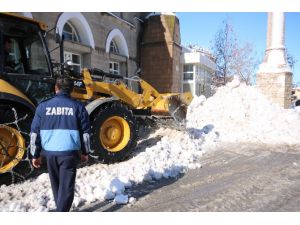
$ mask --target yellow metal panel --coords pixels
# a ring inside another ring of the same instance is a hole
[[[136,108],[139,106],[141,98],[139,94],[130,90],[122,83],[116,84],[104,82],[94,82],[94,88],[93,88],[95,92],[98,92],[111,95],[112,96],[114,96],[120,99],[130,105]]]
[[[6,12],[8,13],[0,13],[1,14],[3,14],[17,19],[26,21],[34,23],[36,23],[40,28],[41,29],[45,31],[48,29],[48,26],[44,23],[40,21],[36,20],[26,17],[20,15],[15,13],[10,13]]]
[[[5,93],[6,93],[17,96],[23,99],[29,103],[34,106],[34,105],[31,101],[31,100],[26,97],[23,93],[13,86],[7,82],[1,79],[0,80],[0,92]]]
[[[83,82],[85,86],[85,88],[86,94],[78,93],[74,88],[74,90],[71,94],[72,97],[78,99],[88,100],[92,98],[94,93],[93,82],[93,81],[89,72],[88,69],[85,68],[83,71]]]

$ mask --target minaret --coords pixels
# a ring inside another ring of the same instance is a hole
[[[257,82],[257,86],[261,91],[264,94],[274,103],[278,104],[284,108],[288,108],[291,103],[292,74],[291,69],[287,62],[286,56],[285,45],[285,20],[283,12],[275,12],[273,13],[268,13],[267,38],[267,46],[264,59],[258,70],[256,82]]]

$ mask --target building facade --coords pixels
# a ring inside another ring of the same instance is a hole
[[[188,47],[184,47],[182,53],[183,74],[182,79],[182,92],[190,91],[194,96],[198,96],[203,95],[207,97],[211,96],[213,94],[211,88],[212,84],[212,80],[215,74],[216,70],[216,66],[215,59],[211,53],[198,47],[194,46],[190,46]]]
[[[194,95],[198,95],[202,94],[209,96],[210,92],[211,74],[215,71],[215,66],[212,60],[210,60],[207,54],[191,49],[181,47],[180,25],[179,20],[174,13],[151,13],[129,12],[124,13],[110,12],[66,12],[62,13],[58,12],[34,12],[32,13],[19,13],[23,15],[46,23],[51,31],[47,33],[46,38],[50,51],[58,46],[56,42],[56,33],[60,36],[64,36],[64,60],[71,60],[75,68],[78,72],[85,68],[98,68],[102,70],[127,77],[138,75],[145,80],[162,93],[171,92],[192,91]],[[51,51],[51,58],[55,61],[60,62],[60,54],[59,49]],[[132,86],[137,90],[139,86]]]
[[[71,60],[79,72],[83,67],[93,68],[97,68],[117,74],[125,76],[129,76],[135,72],[139,67],[140,63],[138,47],[143,21],[144,13],[91,13],[69,12],[60,13],[58,12],[48,13],[40,12],[42,13],[34,12],[29,14],[25,12],[23,15],[42,21],[48,25],[49,29],[55,28],[45,36],[50,50],[57,47],[55,36],[57,32],[60,36],[64,35],[64,56],[65,60]],[[52,51],[51,56],[55,61],[59,61],[59,49]]]

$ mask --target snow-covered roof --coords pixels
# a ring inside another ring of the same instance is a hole
[[[183,58],[183,63],[186,64],[200,64],[204,65],[209,68],[213,70],[216,70],[216,63],[211,60],[207,55],[201,52],[186,52],[188,53],[184,53]]]

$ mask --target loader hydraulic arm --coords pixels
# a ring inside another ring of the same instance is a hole
[[[192,98],[190,93],[181,94],[179,93],[160,93],[152,86],[144,80],[137,78],[136,79],[128,78],[118,75],[110,74],[98,69],[83,69],[83,81],[85,88],[85,94],[76,93],[72,93],[73,97],[81,98],[87,100],[93,100],[102,96],[109,97],[107,96],[112,96],[131,106],[133,109],[144,110],[150,110],[152,115],[159,116],[167,116],[176,117],[180,120],[185,120],[187,106],[191,102]],[[135,91],[130,89],[123,81],[126,80],[132,80],[138,83],[142,91],[140,94]]]
[[[137,81],[139,83],[143,93],[140,94],[130,89],[123,81],[125,78],[123,76],[111,74],[98,69],[83,69],[83,81],[85,85],[86,89],[86,93],[84,96],[77,93],[72,93],[73,97],[78,97],[80,96],[85,99],[91,99],[96,93],[103,94],[115,97],[130,105],[136,109],[144,109],[148,108],[152,106],[156,99],[160,99],[160,93],[153,87],[145,81],[139,78]],[[107,82],[106,78],[112,79],[114,81]]]

